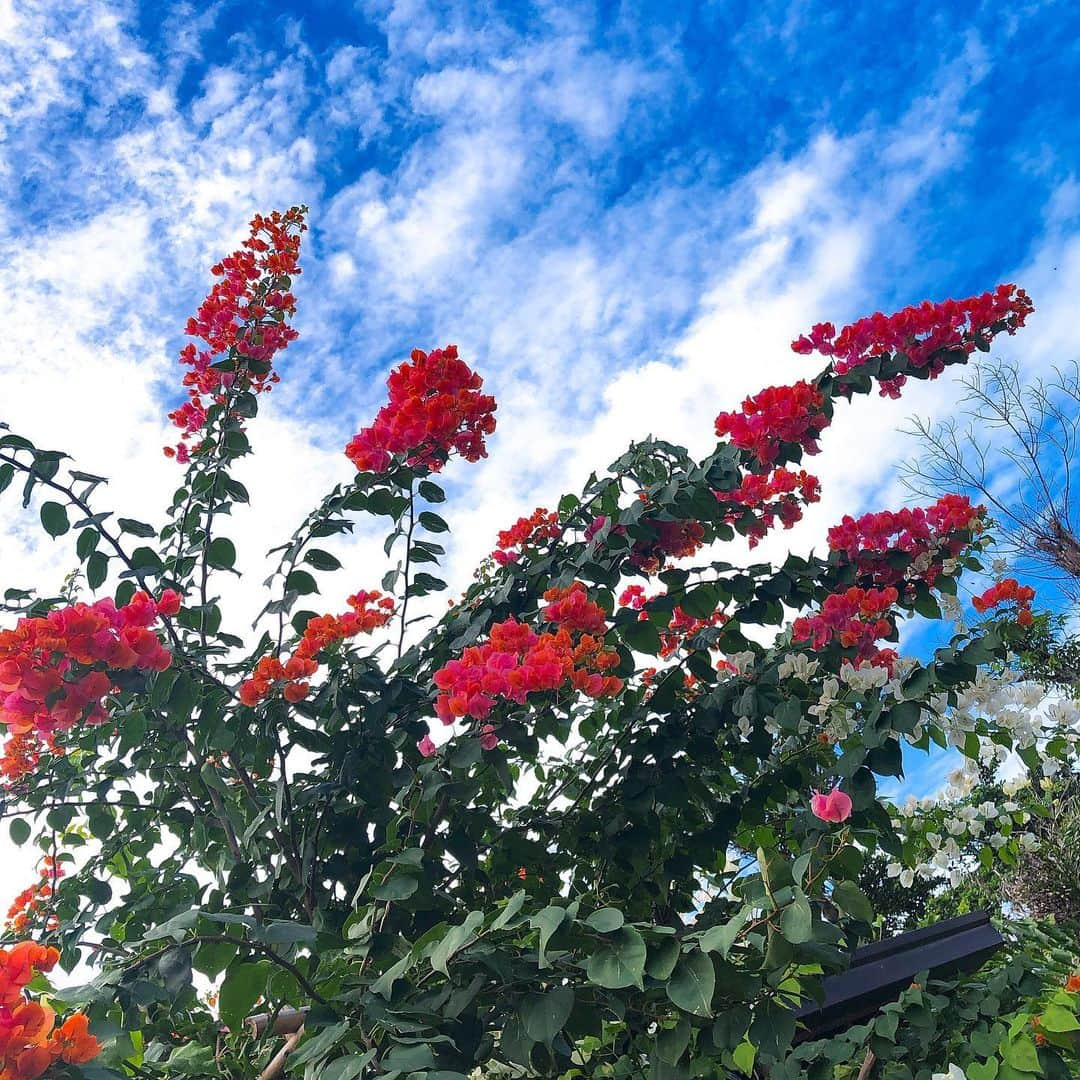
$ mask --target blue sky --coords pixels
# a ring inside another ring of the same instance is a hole
[[[254,439],[260,457],[247,478],[257,505],[235,534],[258,582],[261,551],[290,530],[312,495],[349,475],[340,448],[380,403],[386,369],[414,347],[456,342],[501,402],[491,460],[451,470],[452,577],[460,583],[501,527],[580,481],[648,431],[708,450],[713,416],[753,390],[815,370],[786,344],[821,318],[841,322],[929,297],[961,296],[1013,279],[1029,287],[1038,313],[1001,351],[1033,374],[1076,354],[1073,308],[1080,281],[1080,136],[1073,99],[1080,67],[1080,8],[1073,4],[658,3],[654,4],[306,3],[150,4],[0,0],[0,283],[5,299],[5,346],[0,351],[0,419],[112,476],[111,496],[125,512],[154,519],[176,472],[161,456],[166,412],[181,399],[175,356],[184,319],[206,290],[208,265],[237,242],[251,213],[303,200],[313,208],[296,343]],[[817,462],[826,497],[796,534],[785,534],[769,550],[812,546],[842,513],[901,502],[893,464],[915,449],[896,429],[912,411],[947,416],[956,394],[944,381],[895,402],[861,404],[838,419]],[[5,585],[62,578],[71,557],[10,514],[0,521],[0,561]],[[342,591],[376,583],[384,571],[376,537],[364,533],[343,550],[351,576]]]

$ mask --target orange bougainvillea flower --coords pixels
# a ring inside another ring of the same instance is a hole
[[[52,1042],[55,1051],[59,1047],[59,1056],[68,1064],[82,1064],[97,1056],[101,1048],[99,1042],[89,1031],[89,1021],[87,1015],[80,1013],[75,1013],[66,1019],[54,1035]]]
[[[59,959],[59,951],[27,940],[8,949],[0,948],[0,1080],[33,1080],[45,1073],[58,1058],[69,1064],[82,1064],[97,1056],[101,1049],[98,1040],[89,1033],[89,1020],[83,1013],[73,1013],[56,1029],[54,1010],[39,1002],[25,999],[24,989],[37,972],[49,972]]]
[[[1065,984],[1065,988],[1068,993],[1080,993],[1080,973],[1069,976]]]

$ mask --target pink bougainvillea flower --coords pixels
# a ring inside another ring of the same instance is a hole
[[[814,815],[824,821],[832,823],[840,823],[847,820],[852,812],[852,799],[837,787],[830,792],[824,795],[815,789],[811,802],[811,809]]]
[[[418,741],[417,746],[422,756],[426,758],[434,755],[437,751],[436,745],[427,733],[423,738]]]

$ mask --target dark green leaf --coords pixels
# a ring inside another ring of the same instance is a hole
[[[213,568],[224,570],[232,569],[236,560],[236,551],[235,546],[231,540],[225,537],[219,537],[211,541],[206,553],[207,564]]]
[[[536,993],[528,995],[521,1003],[521,1017],[526,1032],[531,1039],[549,1046],[565,1025],[573,1009],[575,997],[574,992],[570,987],[558,987],[545,993]]]
[[[707,1017],[712,1015],[711,1003],[715,987],[715,973],[711,958],[700,950],[682,956],[667,984],[666,990],[670,1001],[681,1009],[699,1016]]]
[[[131,534],[139,537],[148,538],[156,536],[156,531],[153,526],[133,519],[125,518],[117,518],[117,523],[123,532]]]
[[[40,514],[42,524],[49,535],[55,538],[64,534],[69,530],[70,526],[66,508],[60,503],[50,501],[42,504]]]
[[[632,986],[642,988],[646,953],[646,946],[638,931],[629,926],[625,926],[606,938],[602,947],[587,959],[586,972],[589,980],[598,985],[610,989],[617,989]]]
[[[304,556],[304,561],[319,571],[333,571],[340,568],[342,564],[335,556],[327,552],[317,549],[309,549]]]

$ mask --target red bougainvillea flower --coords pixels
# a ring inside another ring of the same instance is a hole
[[[776,468],[770,473],[745,475],[738,488],[727,491],[713,491],[717,500],[755,511],[746,532],[750,548],[754,548],[779,519],[784,529],[791,529],[803,517],[803,506],[820,501],[820,484],[819,479],[803,470],[796,472],[783,468]],[[734,510],[724,520],[733,524],[739,521],[742,515]]]
[[[891,667],[896,655],[892,650],[879,650],[876,645],[877,641],[892,634],[894,629],[889,612],[898,599],[898,592],[893,586],[880,590],[852,587],[843,592],[833,594],[827,597],[819,613],[812,616],[799,618],[794,621],[792,635],[794,642],[809,641],[813,650],[820,651],[833,643],[856,650],[856,662],[868,660],[876,666]]]
[[[719,414],[715,423],[716,435],[721,438],[728,437],[734,446],[745,451],[761,465],[771,465],[776,459],[783,444],[797,444],[806,454],[818,453],[817,439],[830,422],[823,411],[824,395],[809,382],[801,381],[790,386],[770,387],[743,401],[740,411]]]
[[[486,455],[485,436],[494,433],[496,402],[492,396],[479,393],[484,381],[458,357],[457,346],[450,345],[426,354],[421,350],[414,350],[410,360],[397,367],[388,378],[389,399],[370,426],[363,428],[347,445],[345,452],[359,472],[385,472],[395,455],[404,455],[407,464],[438,471],[453,452],[473,463]]]
[[[972,505],[966,496],[951,494],[943,497],[930,507],[866,513],[857,519],[846,515],[840,523],[829,530],[828,541],[831,550],[843,553],[847,560],[854,564],[862,578],[868,578],[877,586],[900,585],[906,580],[914,582],[913,573],[932,587],[941,570],[943,562],[959,555],[983,527],[985,507]],[[898,566],[890,557],[897,552],[904,552],[912,558],[907,566]]]
[[[295,313],[296,300],[289,290],[292,277],[302,273],[298,263],[301,235],[306,229],[304,207],[294,207],[284,213],[274,212],[266,217],[258,215],[251,221],[251,233],[237,250],[210,269],[218,280],[184,330],[205,343],[203,350],[191,342],[180,351],[180,363],[190,369],[182,380],[190,399],[168,416],[182,432],[179,445],[165,448],[165,454],[185,464],[190,458],[191,443],[197,448],[204,434],[212,406],[225,404],[241,392],[259,393],[267,391],[280,379],[273,367],[273,357],[299,336],[286,320]]]
[[[566,588],[553,588],[543,595],[548,604],[541,610],[541,618],[559,627],[555,632],[536,633],[528,625],[511,618],[492,626],[488,642],[466,648],[460,658],[449,661],[432,677],[438,692],[435,702],[436,714],[445,725],[466,717],[486,722],[481,730],[481,744],[490,749],[498,740],[493,728],[486,730],[487,719],[498,700],[509,700],[523,705],[531,693],[572,690],[596,699],[613,695],[622,690],[623,680],[606,673],[619,664],[618,653],[603,648],[603,637],[607,624],[604,609],[589,599],[584,584],[576,581]]]
[[[1013,602],[1017,603],[1017,623],[1022,626],[1029,626],[1033,621],[1031,604],[1035,596],[1035,591],[1032,587],[1020,585],[1016,579],[1008,578],[1000,581],[980,595],[973,598],[972,604],[977,612],[982,613],[999,604]]]
[[[9,783],[21,778],[38,760],[43,746],[55,751],[54,736],[80,723],[99,724],[108,719],[103,701],[113,688],[113,673],[128,670],[163,671],[173,659],[151,626],[161,617],[177,613],[181,597],[167,589],[157,602],[144,592],[136,592],[127,604],[117,608],[112,599],[105,598],[90,605],[79,603],[54,610],[44,616],[20,619],[14,629],[0,631],[0,722],[10,735],[0,769]]]
[[[510,528],[499,532],[496,547],[491,556],[498,564],[503,565],[517,561],[522,550],[527,547],[540,545],[546,541],[558,539],[561,533],[558,514],[539,507],[528,517],[522,517]]]
[[[811,801],[811,809],[813,814],[821,820],[831,823],[840,823],[847,820],[852,812],[852,799],[837,787],[825,795],[815,789]]]
[[[924,302],[887,316],[879,312],[846,326],[837,334],[832,323],[821,323],[792,343],[792,350],[803,355],[813,352],[834,357],[833,369],[839,375],[845,374],[876,356],[892,353],[903,353],[915,369],[927,369],[933,379],[945,369],[944,355],[952,351],[969,354],[979,347],[987,348],[994,336],[1002,331],[1014,334],[1034,308],[1026,293],[1012,284],[1001,284],[994,291],[960,300],[947,300],[940,303]],[[902,375],[882,381],[881,396],[897,397],[906,377]]]
[[[378,591],[361,591],[346,600],[352,611],[339,616],[329,615],[318,616],[309,620],[291,657],[285,663],[275,656],[264,656],[257,663],[251,677],[243,682],[238,691],[238,698],[245,706],[254,707],[273,693],[279,692],[285,700],[294,703],[304,700],[310,692],[308,678],[316,673],[319,667],[316,656],[338,642],[362,633],[370,633],[387,623],[393,615],[395,604],[393,598],[384,596]]]

